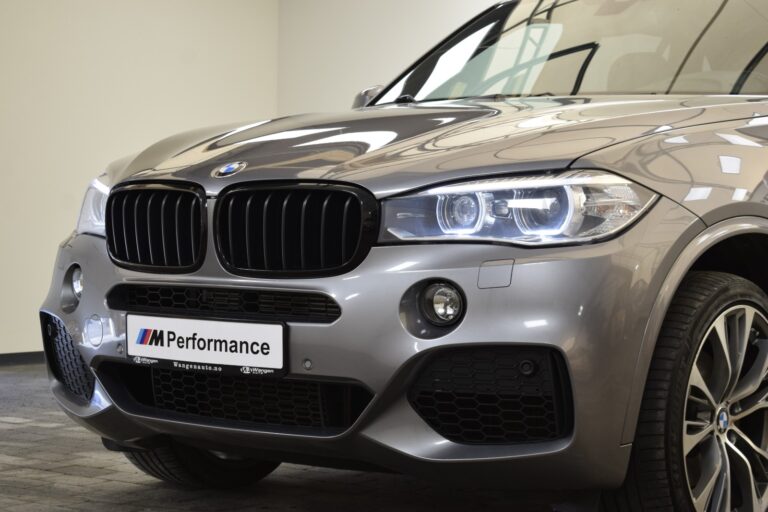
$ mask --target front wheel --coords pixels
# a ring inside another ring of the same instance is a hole
[[[734,275],[712,272],[693,272],[684,280],[673,301],[660,333],[647,380],[629,472],[622,489],[605,495],[602,508],[607,511],[646,512],[763,512],[768,509],[768,299],[765,293],[753,283]]]

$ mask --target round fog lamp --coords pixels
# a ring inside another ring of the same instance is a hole
[[[71,278],[71,283],[72,291],[75,297],[80,300],[82,295],[83,289],[83,276],[81,268],[77,266],[72,269]]]
[[[443,283],[428,285],[423,294],[423,312],[429,321],[438,326],[446,326],[454,324],[460,319],[463,312],[463,300],[461,294],[454,286]]]

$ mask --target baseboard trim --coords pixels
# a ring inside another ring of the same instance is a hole
[[[41,364],[45,362],[44,354],[41,350],[37,352],[30,352],[6,354],[0,354],[0,366],[22,365],[29,364]]]

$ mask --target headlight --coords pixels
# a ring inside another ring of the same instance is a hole
[[[380,242],[425,241],[474,241],[497,242],[532,246],[541,245],[585,243],[608,238],[630,225],[652,204],[656,197],[654,193],[630,181],[606,172],[578,170],[553,174],[489,179],[436,187],[413,195],[385,200],[383,204],[383,222],[380,237]]]
[[[106,205],[109,192],[109,187],[103,183],[100,179],[96,179],[90,185],[85,195],[77,225],[76,231],[80,234],[91,234],[105,237],[105,225]]]

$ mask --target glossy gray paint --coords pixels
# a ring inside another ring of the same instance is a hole
[[[670,299],[684,273],[714,241],[743,232],[768,233],[763,163],[766,99],[754,97],[647,97],[539,98],[501,102],[449,102],[366,108],[344,114],[299,116],[243,126],[217,127],[172,137],[108,167],[110,184],[153,179],[192,181],[204,186],[213,203],[224,186],[255,180],[328,180],[360,184],[381,198],[444,181],[575,167],[608,169],[651,188],[663,197],[637,224],[616,239],[594,245],[540,249],[476,244],[375,247],[359,267],[339,277],[285,280],[236,278],[221,268],[210,241],[204,266],[191,275],[148,275],[117,268],[109,260],[102,238],[75,235],[60,248],[51,289],[42,309],[61,318],[78,341],[84,360],[124,359],[116,347],[125,341],[125,313],[106,309],[103,296],[114,284],[165,282],[214,286],[312,290],[334,295],[343,308],[342,318],[330,325],[290,324],[290,369],[296,376],[305,374],[300,361],[313,359],[312,376],[359,379],[377,395],[356,426],[337,438],[327,439],[209,427],[136,416],[118,409],[100,385],[90,405],[76,404],[54,380],[53,393],[72,417],[106,437],[131,446],[161,434],[173,434],[204,446],[354,459],[401,472],[459,481],[469,475],[506,486],[587,488],[617,486],[624,478],[645,378],[659,328]],[[461,344],[535,344],[555,347],[565,355],[572,382],[576,425],[571,438],[553,443],[497,447],[460,445],[441,438],[416,415],[403,396],[410,369],[427,351]],[[444,337],[425,341],[410,335],[397,316],[400,299],[409,286],[426,278],[447,278],[462,286],[470,306],[461,327]],[[76,311],[66,312],[61,301],[66,271],[73,262],[84,267],[85,293]],[[84,324],[95,315],[101,321],[106,337],[96,349],[83,336]],[[248,168],[227,179],[211,178],[212,169],[231,161],[248,161]],[[487,287],[480,270],[513,265],[509,286],[497,278]],[[554,484],[550,477],[555,469],[560,477]]]
[[[596,167],[615,170],[652,189],[660,191],[701,217],[708,225],[739,216],[768,216],[768,165],[766,165],[765,148],[768,143],[768,118],[763,117],[766,112],[763,104],[752,105],[753,113],[748,117],[680,128],[653,135],[638,141],[621,143],[581,158],[573,165],[579,167]]]
[[[660,96],[631,97],[605,96],[589,98],[534,98],[501,102],[438,102],[365,108],[342,114],[319,114],[291,117],[241,126],[218,127],[175,136],[154,145],[131,160],[109,169],[111,182],[146,179],[180,179],[200,183],[210,195],[217,195],[226,185],[254,180],[281,180],[300,179],[345,181],[363,186],[380,198],[440,182],[473,177],[565,168],[580,157],[606,147],[672,130],[729,120],[768,115],[766,98],[731,96],[698,97]],[[247,161],[248,168],[227,180],[210,180],[210,172],[218,166],[232,161]],[[630,179],[636,178],[631,166],[621,170]]]

